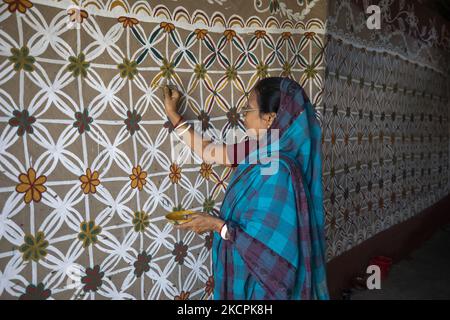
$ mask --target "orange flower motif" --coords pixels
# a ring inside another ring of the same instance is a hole
[[[289,32],[283,32],[282,35],[282,39],[285,40],[291,37],[292,34]]]
[[[200,169],[200,174],[204,179],[209,180],[210,176],[212,172],[212,165],[207,163],[202,163]]]
[[[260,39],[265,37],[266,35],[266,31],[262,30],[257,30],[256,32],[255,30],[255,35],[257,39]]]
[[[87,169],[86,170],[86,174],[79,177],[79,180],[82,182],[81,187],[84,193],[86,194],[91,193],[95,193],[96,191],[96,186],[100,185],[99,175],[98,171],[93,171],[91,174],[91,169],[89,168]]]
[[[196,34],[196,38],[199,40],[204,40],[205,36],[206,38],[207,30],[205,29],[197,29],[193,32]]]
[[[11,12],[16,12],[17,10],[21,13],[25,13],[27,9],[29,9],[34,5],[28,0],[3,0],[4,3],[8,4],[8,10]]]
[[[316,33],[314,32],[306,32],[305,35],[306,38],[310,40],[314,37]]]
[[[46,187],[43,184],[48,180],[43,174],[36,179],[36,172],[33,168],[29,168],[27,173],[21,173],[18,178],[20,182],[15,188],[18,193],[25,193],[24,200],[28,205],[31,201],[38,202],[42,199],[42,193],[46,191]]]
[[[170,172],[169,177],[171,182],[174,184],[178,183],[181,179],[181,169],[177,164],[173,163],[170,167]]]
[[[124,28],[129,27],[133,27],[133,26],[138,24],[139,22],[140,21],[135,18],[123,16],[121,16],[118,18],[118,22],[122,23]]]
[[[175,26],[171,23],[165,22],[161,22],[159,26],[165,30],[165,32],[169,33],[173,31],[174,29],[175,31]]]
[[[74,8],[70,8],[67,10],[67,14],[70,16],[70,20],[71,22],[82,23],[84,19],[87,19],[89,15],[88,16],[88,12],[82,9],[72,7]]]
[[[141,191],[146,183],[147,172],[143,171],[140,165],[137,165],[139,166],[133,168],[132,170],[132,174],[128,176],[131,180],[131,186],[134,190],[137,187],[139,191]]]
[[[236,36],[236,32],[234,30],[228,29],[229,30],[225,30],[223,34],[226,38],[229,42],[230,41]]]

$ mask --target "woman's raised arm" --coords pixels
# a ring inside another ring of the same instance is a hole
[[[215,163],[230,166],[234,165],[228,158],[226,145],[222,143],[218,144],[212,142],[212,141],[205,139],[195,131],[193,129],[182,117],[178,112],[178,104],[182,94],[177,89],[171,89],[167,86],[163,87],[165,109],[170,122],[171,122],[176,132],[189,147],[207,163]]]

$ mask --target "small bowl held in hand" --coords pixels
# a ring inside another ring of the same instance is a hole
[[[170,213],[165,216],[168,221],[173,224],[177,225],[182,224],[193,220],[188,216],[193,214],[196,212],[189,210],[182,210],[180,211],[174,211]]]

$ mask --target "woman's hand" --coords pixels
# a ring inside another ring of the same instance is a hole
[[[196,232],[198,234],[202,234],[206,232],[213,231],[220,232],[220,229],[225,221],[224,221],[209,214],[205,213],[197,213],[192,215],[192,220],[175,226],[176,229],[189,230]]]
[[[168,116],[173,115],[177,115],[178,113],[178,104],[181,97],[181,93],[176,89],[174,88],[170,89],[167,85],[163,87],[164,101],[165,109]]]

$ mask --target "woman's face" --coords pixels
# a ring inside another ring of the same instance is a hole
[[[267,129],[271,124],[275,115],[275,113],[266,114],[266,113],[261,114],[257,100],[256,91],[252,90],[249,95],[248,101],[248,105],[242,109],[242,113],[244,124],[247,130],[247,133],[249,136],[257,138],[259,135],[259,130],[263,129]]]

